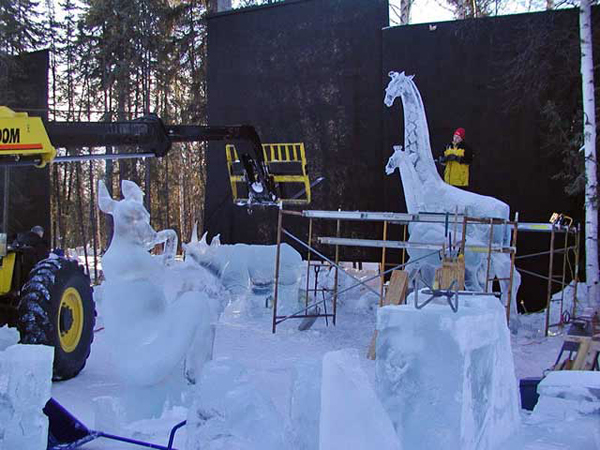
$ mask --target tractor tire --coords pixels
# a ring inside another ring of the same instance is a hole
[[[23,344],[42,344],[54,347],[53,380],[65,380],[76,376],[84,367],[90,351],[93,338],[96,313],[89,276],[84,273],[83,268],[74,261],[58,257],[52,257],[39,262],[30,272],[28,280],[22,288],[18,310],[17,325]]]

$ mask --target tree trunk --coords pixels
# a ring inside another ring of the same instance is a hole
[[[401,0],[400,7],[400,14],[401,12],[400,21],[400,25],[408,25],[410,21],[410,12],[413,0]]]
[[[84,258],[86,271],[89,277],[90,273],[87,250],[87,241],[86,237],[84,221],[83,204],[82,195],[81,174],[81,165],[76,163],[77,165],[75,170],[76,174],[76,180],[77,208],[78,212],[77,216],[79,221],[79,225],[81,241],[83,246]]]
[[[584,147],[586,180],[585,199],[586,217],[585,221],[586,279],[589,289],[589,300],[596,310],[600,312],[598,244],[597,236],[598,230],[597,176],[596,147],[596,127],[593,66],[591,18],[591,5],[590,0],[581,0],[580,7],[580,28],[581,66],[584,124]]]
[[[97,249],[97,243],[96,214],[95,189],[94,182],[95,184],[94,173],[94,162],[90,160],[89,165],[89,175],[90,197],[90,218],[91,234],[93,246],[93,255],[94,277],[94,283],[98,283],[98,273],[97,264],[98,260]]]

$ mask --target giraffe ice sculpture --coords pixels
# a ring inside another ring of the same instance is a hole
[[[477,194],[459,189],[444,182],[439,175],[432,156],[425,110],[421,96],[413,80],[414,76],[408,76],[403,73],[389,72],[391,80],[387,86],[384,102],[388,108],[392,106],[396,98],[400,97],[403,103],[405,140],[403,148],[396,145],[386,167],[386,172],[389,176],[398,168],[405,195],[408,212],[414,214],[420,212],[457,213],[475,217],[509,219],[510,209],[506,203],[492,197]],[[484,262],[487,258],[482,254],[467,252],[465,256],[467,289],[480,290],[484,287],[486,268]],[[444,242],[444,227],[421,223],[410,225],[410,242]],[[491,264],[491,273],[500,279],[508,277],[510,270],[510,255],[501,253],[493,253]],[[472,245],[485,245],[489,240],[489,226],[470,225],[467,230],[467,242]],[[436,255],[418,262],[425,276],[432,282],[434,270],[440,264]],[[510,241],[510,228],[502,226],[494,226],[493,239],[495,245],[508,245]],[[520,274],[515,269],[513,277],[513,284],[511,304],[512,317],[516,319],[516,295],[520,282]],[[410,249],[409,253],[410,257],[416,259],[425,255],[422,250]],[[501,281],[504,303],[507,299],[508,281]],[[457,240],[463,238],[458,231]]]

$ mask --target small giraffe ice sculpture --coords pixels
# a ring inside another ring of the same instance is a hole
[[[390,176],[398,167],[405,196],[408,212],[414,214],[420,212],[457,213],[475,217],[509,219],[510,210],[507,204],[492,197],[477,194],[459,189],[444,182],[439,175],[432,156],[425,110],[421,96],[413,80],[414,76],[408,76],[403,73],[389,72],[391,80],[387,86],[384,102],[388,108],[392,106],[396,98],[400,97],[403,105],[405,138],[404,149],[396,145],[386,167],[386,173]],[[485,272],[484,255],[467,252],[465,256],[467,269],[466,278],[467,287],[474,290],[480,290],[484,285]],[[420,223],[410,226],[411,241],[444,242],[444,227]],[[510,271],[510,255],[501,253],[492,253],[491,272],[500,279],[508,278]],[[467,243],[474,245],[485,245],[489,240],[489,226],[470,225],[467,230]],[[510,228],[502,226],[494,226],[493,241],[495,245],[507,245],[510,241]],[[433,267],[440,266],[436,256],[421,261],[421,267],[430,279],[433,275]],[[511,310],[516,313],[516,294],[520,283],[520,274],[514,270]],[[503,300],[507,301],[508,281],[501,281]],[[411,249],[408,254],[415,259],[423,256],[423,251]],[[458,229],[457,241],[462,238]],[[511,315],[516,319],[516,314]]]

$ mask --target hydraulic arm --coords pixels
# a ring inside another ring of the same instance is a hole
[[[273,204],[278,200],[274,182],[264,161],[261,141],[254,127],[247,125],[223,126],[175,125],[165,125],[158,116],[151,114],[132,121],[110,122],[51,122],[43,123],[39,117],[30,117],[25,113],[16,113],[5,107],[0,107],[0,166],[32,165],[42,167],[51,162],[67,162],[98,159],[114,159],[156,157],[163,157],[168,153],[173,143],[182,142],[215,141],[238,141],[240,157],[249,194],[248,204]],[[55,147],[121,147],[123,146],[137,147],[137,151],[129,152],[80,155],[57,157]]]

